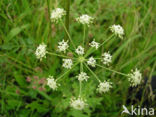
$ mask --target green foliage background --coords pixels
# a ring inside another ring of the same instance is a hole
[[[87,100],[90,107],[82,111],[77,111],[69,108],[70,97],[78,95],[79,86],[78,83],[74,77],[78,72],[78,68],[74,69],[71,74],[67,74],[61,83],[61,88],[59,88],[57,92],[50,90],[47,86],[44,92],[30,88],[30,84],[26,82],[26,76],[33,76],[46,77],[50,74],[57,76],[65,71],[61,69],[61,60],[57,57],[49,56],[41,62],[38,62],[35,57],[34,52],[36,48],[41,42],[43,40],[48,46],[48,50],[55,51],[57,46],[57,42],[63,39],[65,35],[65,33],[61,25],[57,25],[51,24],[48,15],[48,5],[51,10],[56,7],[64,7],[67,0],[1,0],[0,3],[0,116],[5,117],[41,117],[45,116],[58,117],[71,117],[69,116],[78,117],[119,117],[122,110],[122,105],[125,104],[127,99],[136,100],[136,105],[140,105],[147,97],[143,95],[141,101],[135,99],[138,87],[132,94],[128,93],[129,85],[127,78],[102,69],[95,71],[98,75],[100,79],[110,78],[114,83],[113,89],[108,94],[101,95],[96,92],[97,83],[92,76],[89,81],[83,84],[83,89],[82,94]],[[82,32],[82,26],[75,22],[74,18],[82,14],[88,14],[96,19],[95,20],[94,24],[89,27],[87,33],[88,37],[86,40],[87,43],[94,38],[100,43],[110,35],[108,27],[113,24],[121,24],[125,30],[125,36],[123,41],[116,39],[110,40],[102,49],[102,51],[106,51],[110,50],[113,54],[113,64],[111,68],[128,74],[132,68],[138,67],[142,72],[144,76],[150,78],[156,74],[155,66],[156,56],[156,4],[155,0],[71,0],[70,19],[70,33],[75,44],[79,45],[83,37]],[[34,69],[38,66],[44,72],[36,72]],[[100,56],[101,51],[97,51],[95,54]],[[151,105],[154,107],[156,102],[152,101]],[[147,86],[142,88],[145,90]]]

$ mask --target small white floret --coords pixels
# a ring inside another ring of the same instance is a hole
[[[128,74],[129,78],[127,79],[130,81],[130,85],[133,87],[134,87],[140,84],[142,80],[142,75],[138,69],[137,68],[134,70],[132,70],[132,73]]]
[[[112,62],[112,57],[110,53],[108,52],[106,52],[102,54],[102,56],[101,60],[103,64],[108,65]]]
[[[62,41],[58,43],[58,49],[60,52],[64,52],[65,53],[69,46],[68,43],[68,41],[66,41],[62,40]]]
[[[43,43],[39,45],[36,50],[35,54],[37,59],[39,59],[41,62],[42,58],[46,58],[46,53],[47,53],[46,49],[47,45],[46,45]]]
[[[96,65],[96,60],[92,57],[90,57],[87,62],[87,64],[93,67],[97,66]]]
[[[63,65],[62,65],[64,68],[71,69],[73,64],[72,59],[63,59]]]
[[[57,23],[65,14],[66,16],[66,11],[64,9],[60,8],[55,8],[57,9],[52,10],[50,19],[52,20],[50,21]]]
[[[53,76],[49,76],[47,79],[47,85],[54,90],[56,90],[58,88],[59,84],[56,83],[56,81]]]
[[[88,73],[82,72],[77,76],[75,77],[77,77],[79,81],[83,81],[83,80],[87,81],[89,77],[87,74]]]
[[[75,99],[77,98],[72,98],[70,104],[71,107],[77,110],[82,110],[89,104],[86,104],[85,100],[83,100],[80,96],[79,98]]]
[[[88,26],[93,23],[93,19],[95,18],[92,18],[92,17],[85,14],[81,16],[77,18],[76,17],[76,21],[77,21],[82,24],[84,25],[88,25]]]
[[[119,25],[112,25],[110,28],[110,29],[115,35],[119,36],[119,38],[123,39],[124,31],[124,29]]]
[[[95,47],[97,50],[99,47],[99,43],[97,41],[96,43],[94,39],[91,43],[88,44],[92,47]]]
[[[97,89],[99,93],[105,93],[109,91],[110,89],[111,87],[112,89],[112,83],[107,81],[103,81],[105,82],[102,82],[99,84]]]
[[[83,55],[84,53],[84,48],[82,46],[78,46],[78,48],[74,51],[79,55]]]

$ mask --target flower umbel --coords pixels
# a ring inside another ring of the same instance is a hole
[[[110,89],[111,87],[112,89],[112,83],[107,81],[103,81],[105,82],[102,82],[99,84],[97,89],[99,93],[105,93],[109,91]]]
[[[64,68],[71,69],[71,68],[73,64],[72,59],[63,59],[63,65],[62,65]]]
[[[39,59],[41,62],[42,58],[46,58],[46,53],[47,53],[46,49],[47,45],[46,45],[43,43],[39,45],[36,50],[35,54],[37,59]]]
[[[88,73],[82,72],[77,76],[75,77],[77,77],[79,81],[83,81],[83,80],[87,81],[89,77],[87,74]]]
[[[68,43],[68,41],[65,42],[63,39],[62,41],[58,43],[58,49],[60,52],[64,52],[65,53],[69,46]]]
[[[110,28],[110,29],[115,35],[119,36],[119,38],[123,39],[124,31],[124,29],[119,25],[112,25]]]
[[[102,54],[102,59],[101,60],[103,64],[108,65],[112,62],[112,57],[109,52],[106,52]]]
[[[82,110],[88,105],[84,102],[86,101],[84,100],[80,97],[79,98],[75,99],[77,98],[72,98],[70,104],[70,106],[77,110]]]
[[[134,70],[132,70],[132,73],[128,74],[129,78],[127,79],[130,81],[130,85],[133,87],[134,87],[140,84],[142,79],[142,75],[138,69],[137,68]]]
[[[56,83],[56,81],[53,76],[49,76],[47,79],[47,85],[54,90],[56,90],[58,88],[59,84]]]
[[[83,39],[81,44],[83,45],[83,46],[79,45],[77,48],[77,44],[74,43],[74,40],[70,34],[70,32],[66,27],[66,26],[62,21],[62,17],[67,14],[65,10],[60,8],[57,8],[52,11],[51,16],[51,21],[56,23],[59,21],[61,21],[61,25],[62,25],[68,37],[69,41],[61,40],[58,44],[58,53],[54,52],[48,52],[51,50],[46,51],[46,45],[43,43],[38,46],[35,53],[36,57],[41,60],[46,57],[46,54],[53,55],[51,56],[61,57],[61,58],[63,62],[62,67],[68,69],[63,73],[55,80],[53,76],[49,76],[47,79],[47,84],[51,89],[55,90],[58,88],[59,84],[57,83],[59,79],[63,78],[67,73],[71,74],[71,71],[80,71],[80,73],[76,76],[74,76],[78,79],[79,83],[79,97],[77,98],[72,98],[70,104],[71,107],[78,110],[83,110],[87,105],[85,101],[81,97],[84,92],[89,93],[85,91],[82,91],[86,89],[85,87],[83,90],[83,83],[85,83],[81,81],[86,81],[89,79],[88,72],[90,72],[92,76],[96,79],[99,84],[98,83],[97,91],[100,93],[104,93],[109,92],[112,87],[112,82],[109,82],[107,79],[102,82],[100,77],[106,77],[102,75],[97,75],[97,72],[94,72],[95,68],[90,68],[93,67],[98,67],[103,70],[104,69],[111,72],[127,77],[130,82],[131,86],[136,86],[141,83],[142,77],[142,76],[139,70],[132,71],[132,73],[128,74],[123,73],[113,70],[110,66],[109,68],[103,65],[110,65],[111,62],[112,64],[112,55],[108,52],[103,53],[100,58],[99,56],[98,58],[98,53],[102,51],[99,50],[98,52],[94,53],[94,52],[106,43],[115,35],[122,39],[124,34],[124,29],[119,25],[111,25],[110,30],[115,34],[111,35],[108,39],[106,39],[101,43],[99,43],[94,40],[88,44],[86,48],[85,45],[89,43],[85,43],[85,41],[87,35],[89,37],[88,32],[86,36],[86,26],[89,26],[92,22],[93,24],[93,18],[85,14],[81,16],[76,19],[79,23],[83,24]],[[38,84],[43,84],[43,80],[39,80]],[[70,47],[70,43],[72,44],[73,48],[68,48]],[[27,80],[29,83],[31,80],[29,77]],[[73,86],[77,88],[78,84]],[[73,79],[70,81],[74,82]],[[38,79],[37,77],[33,79]],[[96,61],[101,60],[98,62]],[[101,70],[98,71],[101,72]],[[90,94],[87,95],[90,96]],[[35,86],[34,89],[36,88]],[[63,91],[65,90],[60,90]]]
[[[78,22],[84,25],[88,25],[89,26],[92,22],[93,24],[93,19],[95,18],[91,18],[93,17],[86,15],[88,14],[85,14],[75,19],[78,21]]]
[[[84,53],[84,48],[82,46],[78,46],[78,48],[74,51],[79,55],[83,55]]]
[[[95,47],[97,50],[99,47],[99,43],[97,41],[96,43],[94,39],[89,45],[92,47]]]
[[[64,9],[60,8],[55,8],[57,9],[52,10],[50,19],[52,20],[50,21],[57,23],[65,14],[66,16],[66,11]]]
[[[95,67],[96,63],[96,60],[92,57],[90,57],[87,62],[87,64],[93,67]]]

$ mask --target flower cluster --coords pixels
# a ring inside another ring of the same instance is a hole
[[[87,62],[87,64],[93,67],[97,66],[96,65],[96,59],[95,61],[94,57],[90,57]]]
[[[62,41],[58,43],[58,49],[60,52],[64,52],[65,53],[69,46],[68,43],[68,41],[65,42],[63,39]]]
[[[79,81],[83,81],[83,80],[87,81],[89,77],[87,74],[88,73],[82,72],[77,76],[77,77]]]
[[[99,47],[99,43],[97,41],[96,43],[94,39],[89,45],[92,47],[95,47],[97,50]]]
[[[98,89],[97,89],[99,93],[105,93],[109,91],[110,89],[111,87],[112,89],[112,83],[108,81],[103,81],[105,82],[101,82],[98,86]]]
[[[43,43],[39,45],[36,50],[35,54],[37,59],[39,59],[41,62],[42,58],[46,58],[46,53],[47,53],[46,49],[47,45],[46,45]]]
[[[58,88],[59,84],[56,83],[56,81],[53,76],[49,76],[47,79],[47,85],[54,90],[56,90]]]
[[[71,69],[73,64],[73,63],[72,59],[63,59],[63,65],[62,65],[64,68]]]
[[[124,32],[123,28],[119,25],[112,25],[110,28],[113,33],[118,36],[119,36],[119,38],[123,39]]]
[[[79,55],[83,55],[84,53],[84,48],[82,46],[78,46],[76,50],[74,51]]]
[[[95,18],[92,18],[92,17],[85,14],[75,19],[78,21],[78,22],[84,25],[87,25],[88,26],[93,23],[93,19]]]
[[[112,57],[109,52],[106,52],[102,54],[102,60],[101,60],[103,64],[108,65],[112,62]]]
[[[72,98],[70,104],[72,108],[73,106],[73,108],[78,110],[82,110],[88,105],[84,102],[86,101],[84,100],[80,97],[79,96],[76,100],[76,98]]]
[[[58,82],[60,78],[64,77],[65,74],[70,72],[75,66],[79,64],[79,69],[80,73],[76,76],[75,76],[80,82],[78,83],[81,83],[81,81],[85,81],[87,82],[89,78],[88,73],[85,72],[86,69],[98,80],[99,84],[97,87],[97,91],[102,94],[102,93],[106,93],[110,91],[111,88],[113,88],[112,84],[114,84],[108,80],[100,80],[103,78],[99,78],[99,76],[91,69],[98,67],[117,73],[121,75],[128,76],[128,80],[130,81],[131,85],[132,86],[136,86],[140,84],[142,79],[142,76],[139,70],[132,71],[132,73],[128,74],[129,75],[107,68],[112,62],[112,55],[108,52],[103,53],[101,57],[96,59],[96,55],[92,53],[101,47],[101,46],[107,42],[105,41],[101,44],[97,42],[94,40],[87,46],[92,48],[88,48],[86,51],[84,45],[85,45],[83,41],[82,45],[84,46],[79,45],[76,49],[75,47],[76,47],[72,41],[71,37],[69,33],[67,33],[69,37],[71,43],[74,48],[74,50],[70,50],[70,45],[68,45],[68,41],[62,40],[62,41],[58,43],[58,51],[64,53],[59,53],[59,55],[56,53],[47,52],[46,49],[46,45],[44,44],[40,44],[38,48],[36,50],[35,54],[38,59],[42,60],[43,57],[46,57],[46,53],[63,58],[62,62],[63,60],[62,67],[67,69],[67,71],[59,76],[56,81],[53,76],[49,76],[47,79],[47,84],[51,89],[56,90],[60,84],[56,83]],[[86,101],[81,98],[81,84],[80,85],[79,97],[77,98],[72,98],[70,104],[71,107],[78,110],[82,110],[87,106]],[[54,10],[53,10],[51,14],[51,20],[54,22],[58,22],[66,13],[63,9],[58,8]],[[76,19],[76,20],[84,25],[88,26],[93,22],[93,18],[87,15],[83,15]],[[123,28],[119,25],[114,25],[110,27],[110,29],[114,34],[118,36],[122,39],[124,34],[124,32]],[[69,57],[66,53],[67,51],[71,52],[73,56]],[[104,68],[103,64],[108,66]],[[99,59],[101,61],[95,61]],[[65,31],[67,32],[66,28]],[[102,62],[99,64],[97,63]]]
[[[130,85],[133,87],[134,87],[140,84],[142,80],[142,75],[138,69],[137,68],[134,70],[130,70],[133,72],[127,75],[129,76],[128,80],[130,81]]]
[[[57,9],[52,10],[50,19],[52,20],[50,21],[57,23],[65,14],[66,16],[66,11],[64,9],[60,8],[55,8]]]

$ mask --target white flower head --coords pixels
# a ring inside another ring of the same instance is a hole
[[[87,62],[87,64],[93,67],[97,66],[96,65],[96,60],[92,57],[90,57]]]
[[[128,74],[129,78],[127,79],[130,81],[130,85],[133,87],[134,87],[140,84],[142,80],[142,75],[138,69],[137,68],[134,70],[132,70],[132,73]]]
[[[101,82],[98,86],[97,91],[100,93],[105,93],[109,91],[110,89],[111,87],[112,89],[112,83],[108,81],[103,81],[105,82]]]
[[[72,59],[63,59],[63,65],[62,65],[64,68],[71,69],[71,68],[73,64]]]
[[[99,47],[99,43],[97,41],[96,43],[94,39],[91,43],[88,44],[92,47],[95,47],[97,50]]]
[[[83,81],[83,80],[87,81],[89,77],[87,74],[88,73],[82,72],[77,76],[75,77],[77,77],[79,81]]]
[[[66,16],[66,11],[64,9],[60,8],[55,8],[57,9],[52,10],[50,19],[52,20],[50,21],[57,23],[65,14]]]
[[[39,59],[41,62],[42,58],[46,58],[46,53],[47,53],[46,49],[47,45],[46,45],[43,43],[39,45],[36,50],[35,54],[37,59]]]
[[[47,85],[54,90],[56,90],[58,88],[59,84],[56,83],[56,81],[53,76],[49,76],[47,79]]]
[[[85,14],[81,16],[77,18],[76,17],[76,21],[77,21],[82,24],[84,25],[88,25],[88,26],[93,23],[93,19],[95,18],[91,18],[93,17],[86,15],[88,14]]]
[[[78,48],[74,51],[79,55],[83,55],[84,53],[84,48],[82,46],[78,46]]]
[[[65,53],[69,46],[68,43],[68,41],[65,42],[63,39],[61,42],[58,42],[58,49],[61,53],[63,51]]]
[[[76,98],[72,98],[70,104],[71,107],[77,110],[82,110],[89,104],[86,104],[85,100],[84,100],[80,97],[79,96],[76,100]]]
[[[108,65],[112,62],[112,57],[109,52],[106,52],[102,54],[102,59],[101,60],[103,64]]]
[[[112,25],[110,28],[110,29],[115,35],[119,36],[119,38],[123,39],[124,31],[124,29],[119,25]]]

